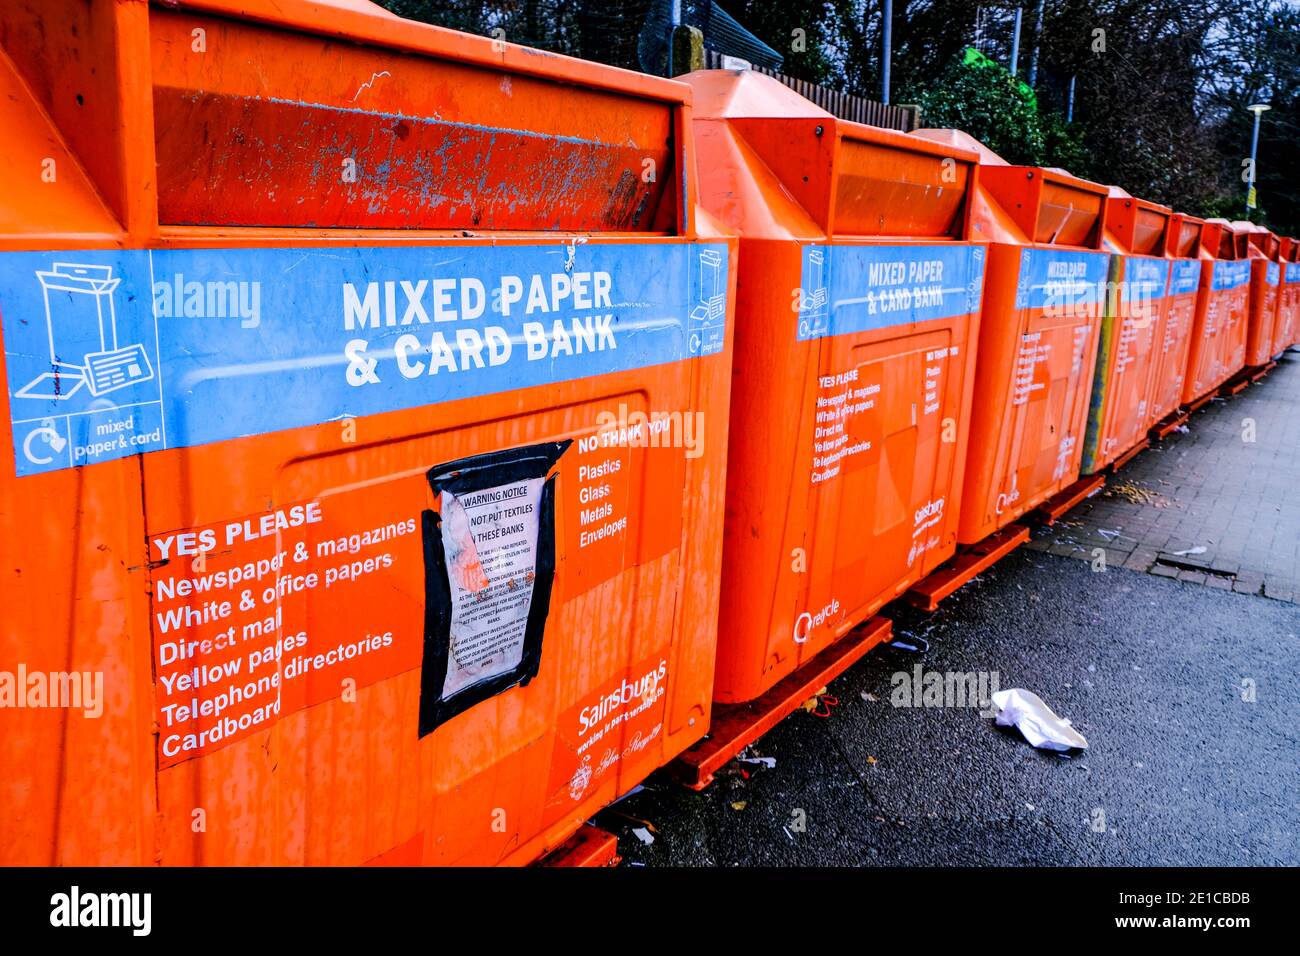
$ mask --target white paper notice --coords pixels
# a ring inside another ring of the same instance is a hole
[[[447,491],[442,491],[442,537],[447,564],[452,606],[448,660],[442,692],[443,700],[479,681],[512,671],[521,663],[535,575],[540,501],[545,478],[536,478],[470,492],[459,497]]]

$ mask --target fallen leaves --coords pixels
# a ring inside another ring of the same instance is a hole
[[[1132,481],[1125,480],[1109,484],[1104,492],[1107,496],[1123,498],[1131,503],[1148,505],[1158,508],[1165,508],[1169,507],[1169,502],[1153,491],[1136,484]]]

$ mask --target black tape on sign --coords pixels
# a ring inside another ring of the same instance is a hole
[[[494,452],[435,466],[426,474],[432,491],[441,498],[440,510],[422,512],[426,602],[418,736],[423,737],[459,713],[514,686],[526,686],[540,669],[543,636],[555,573],[555,475],[549,473],[572,442],[565,440]],[[511,487],[541,481],[536,504],[536,536],[530,568],[531,588],[521,636],[518,616],[509,619],[519,582],[516,576],[489,576],[494,560],[511,561],[527,543],[518,537],[534,515],[521,515],[523,523],[499,524],[507,511],[531,510],[532,502],[511,494]],[[518,648],[519,661],[503,670],[493,656],[505,657]],[[492,552],[489,539],[505,539],[508,553]],[[462,515],[463,527],[448,527],[448,510]],[[470,510],[497,509],[494,514],[470,516]],[[469,631],[453,643],[453,626]],[[456,594],[460,594],[461,618],[457,618]],[[456,687],[448,691],[449,668]],[[475,668],[485,669],[484,676],[473,678]],[[484,550],[490,554],[485,569],[481,558]],[[460,658],[463,652],[472,658],[468,663]]]

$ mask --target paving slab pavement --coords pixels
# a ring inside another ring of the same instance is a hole
[[[1193,583],[1291,602],[1300,601],[1300,353],[1288,352],[1267,377],[1233,398],[1216,400],[1192,417],[1186,433],[1176,433],[1140,454],[1108,481],[1105,490],[1082,503],[1055,525],[1038,530],[1028,547],[1092,562],[1103,556],[1107,563]]]

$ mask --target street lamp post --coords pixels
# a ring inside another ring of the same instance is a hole
[[[883,0],[882,26],[883,30],[881,62],[882,78],[882,102],[886,105],[890,105],[891,88],[892,32],[893,6],[892,0]]]
[[[1010,64],[1010,71],[1013,76],[1018,75],[1018,65],[1022,20],[1023,8],[1017,6],[1015,13],[1014,26]]]
[[[1263,113],[1271,109],[1270,104],[1256,103],[1247,107],[1254,115],[1254,119],[1250,161],[1248,171],[1248,190],[1246,203],[1247,217],[1250,211],[1257,208],[1255,183],[1256,179],[1256,159],[1261,117]]]

